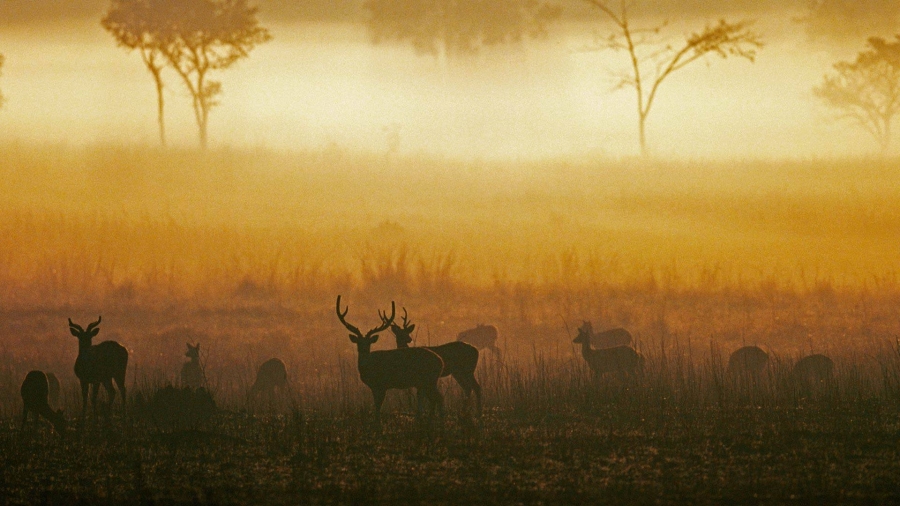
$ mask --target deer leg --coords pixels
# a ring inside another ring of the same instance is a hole
[[[120,377],[115,377],[115,381],[121,394],[122,406],[122,410],[124,414],[126,407],[126,392],[125,379],[124,374]]]
[[[381,413],[381,409],[385,399],[386,391],[381,389],[372,389],[373,397],[374,399],[375,415],[380,424]]]
[[[107,392],[108,399],[107,416],[111,412],[113,403],[116,396],[116,392],[113,386],[112,380],[113,379],[109,378],[102,382]]]
[[[88,404],[88,396],[90,384],[86,382],[81,382],[82,394],[82,424],[85,418]]]
[[[426,393],[431,403],[430,410],[430,416],[433,418],[437,412],[442,416],[444,415],[443,402],[443,397],[438,389],[436,384],[428,386]]]
[[[97,410],[97,400],[99,392],[100,384],[95,382],[91,391],[91,402],[93,410],[93,414],[96,419],[98,413]]]
[[[24,409],[23,407],[23,416],[22,421],[21,430],[24,430],[27,420],[29,410],[26,406]]]

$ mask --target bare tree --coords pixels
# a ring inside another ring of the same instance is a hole
[[[618,76],[617,88],[631,87],[636,91],[640,150],[645,157],[648,153],[646,138],[646,123],[661,84],[673,73],[710,54],[725,58],[733,55],[754,62],[757,50],[763,46],[759,35],[750,30],[751,21],[732,23],[721,19],[718,24],[707,26],[701,31],[686,36],[684,41],[677,44],[666,43],[661,34],[666,22],[647,28],[633,26],[629,17],[630,2],[621,0],[616,8],[604,0],[584,0],[597,9],[615,25],[615,31],[604,40],[601,47],[617,51],[626,51],[629,61],[629,68]]]
[[[880,146],[882,153],[886,153],[889,149],[892,135],[892,125],[894,118],[900,111],[900,35],[895,42],[888,42],[878,37],[873,37],[868,40],[868,49],[859,53],[853,62],[842,61],[834,64],[834,73],[825,76],[822,84],[813,89],[814,94],[826,105],[838,111],[838,118],[851,120],[870,134]]]
[[[487,2],[480,0],[366,0],[364,7],[369,13],[368,28],[374,44],[390,40],[407,41],[420,53],[433,55],[444,65],[449,58],[473,54],[482,46],[486,46],[520,42],[526,35],[535,38],[545,35],[547,23],[558,17],[561,11],[558,6],[536,0],[495,0]]]
[[[219,103],[217,98],[221,92],[221,82],[209,79],[209,72],[227,69],[240,59],[248,56],[250,51],[259,44],[272,40],[268,30],[260,26],[256,16],[257,8],[249,6],[246,0],[181,0],[177,2],[166,2],[172,5],[169,11],[168,28],[160,49],[170,65],[182,79],[191,95],[194,114],[198,127],[201,147],[206,148],[208,141],[208,119],[210,110]]]
[[[166,138],[164,116],[164,102],[162,72],[166,62],[162,52],[162,40],[166,36],[168,12],[172,2],[164,0],[113,0],[101,24],[115,38],[118,45],[129,51],[137,49],[146,67],[153,77],[157,95],[157,107],[160,143],[166,146]]]

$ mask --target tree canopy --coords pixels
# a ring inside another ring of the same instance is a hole
[[[900,36],[893,42],[889,42],[879,37],[873,37],[868,40],[868,49],[859,53],[853,62],[844,61],[833,64],[834,72],[824,77],[822,84],[813,89],[814,94],[827,106],[838,111],[838,118],[852,121],[871,135],[879,145],[883,152],[888,152],[891,142],[893,120],[900,111]]]
[[[366,0],[363,7],[369,12],[368,27],[372,39],[375,44],[392,40],[408,42],[420,53],[443,57],[457,57],[473,54],[484,46],[519,42],[526,37],[539,37],[546,34],[547,24],[560,15],[561,9],[553,4],[532,0]]]

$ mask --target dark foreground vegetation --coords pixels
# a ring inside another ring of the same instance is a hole
[[[900,359],[895,348],[881,350],[873,366],[843,355],[833,378],[813,383],[798,381],[791,373],[791,358],[773,358],[761,377],[740,377],[726,371],[727,358],[714,347],[694,357],[676,344],[662,350],[647,350],[647,366],[641,375],[592,377],[583,363],[540,351],[504,362],[485,357],[477,374],[485,389],[489,406],[480,420],[472,416],[459,388],[449,380],[441,385],[448,405],[445,417],[434,421],[413,418],[415,402],[412,393],[392,391],[380,427],[372,415],[372,404],[351,363],[345,363],[314,387],[300,377],[294,391],[266,398],[219,394],[219,409],[206,416],[189,416],[184,424],[172,423],[178,404],[162,405],[163,416],[153,412],[157,387],[138,381],[126,415],[115,409],[80,428],[76,422],[60,436],[45,421],[18,429],[18,417],[4,421],[0,435],[0,495],[9,503],[273,504],[326,503],[528,504],[629,503],[884,502],[900,500]]]

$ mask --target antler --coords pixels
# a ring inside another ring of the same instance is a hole
[[[102,316],[98,316],[98,320],[88,325],[87,329],[85,329],[85,332],[90,332],[100,324],[102,319]]]
[[[338,294],[336,304],[336,312],[339,319],[342,324],[352,333],[358,336],[358,337],[362,337],[362,333],[360,332],[358,328],[348,323],[344,318],[349,310],[349,305],[342,314],[341,310],[340,305],[341,296]]]
[[[79,332],[79,333],[83,333],[84,329],[80,326],[72,322],[71,318],[69,318],[68,321],[70,328],[75,330]]]
[[[405,331],[409,326],[409,322],[407,317],[408,315],[407,311],[404,306],[403,308],[402,327]]]
[[[381,332],[388,328],[393,322],[396,314],[395,307],[395,303],[396,302],[392,301],[392,312],[390,317],[386,319],[382,316],[382,325],[372,329],[368,331],[365,337],[368,339],[373,335]],[[380,310],[379,313],[381,315]]]

